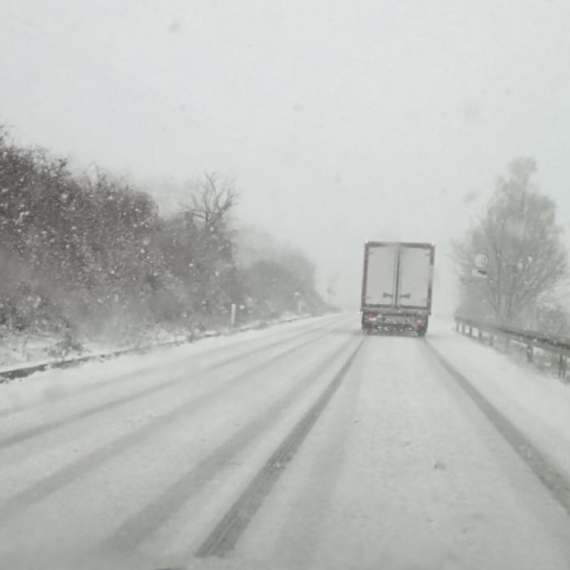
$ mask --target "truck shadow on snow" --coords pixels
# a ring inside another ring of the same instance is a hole
[[[400,331],[389,331],[376,330],[372,331],[369,331],[365,333],[361,332],[359,334],[370,337],[392,337],[409,338],[420,339],[421,337],[414,331],[408,331],[404,330]]]

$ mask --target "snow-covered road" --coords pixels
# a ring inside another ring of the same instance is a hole
[[[70,370],[54,370],[0,386],[0,569],[155,569],[159,568],[258,569],[565,569],[570,568],[570,465],[570,389],[452,332],[450,326],[436,323],[426,340],[411,337],[361,336],[357,315],[334,315],[121,359]]]

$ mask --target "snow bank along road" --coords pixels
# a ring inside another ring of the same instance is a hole
[[[427,339],[361,335],[357,315],[334,315],[250,333],[69,370],[51,371],[0,387],[0,568],[21,569],[114,568],[297,569],[570,569],[570,408],[569,389],[451,332],[451,326],[437,325]]]

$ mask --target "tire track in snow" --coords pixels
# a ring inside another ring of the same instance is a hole
[[[155,418],[140,428],[117,439],[46,477],[42,481],[15,494],[0,505],[0,525],[7,522],[16,517],[19,513],[46,498],[60,489],[68,485],[137,444],[181,417],[198,410],[215,401],[221,393],[226,393],[230,389],[238,388],[253,375],[292,355],[309,344],[326,337],[330,333],[325,334],[288,349],[250,368],[246,371],[231,378],[231,384],[224,384],[211,392],[181,403],[164,415]]]
[[[231,507],[199,548],[195,554],[196,558],[224,557],[229,554],[277,482],[282,472],[292,460],[305,439],[336,392],[349,371],[363,344],[363,339],[315,402],[303,416],[271,456],[241,495]]]
[[[110,401],[68,416],[64,418],[41,424],[17,432],[0,439],[0,450],[5,449],[72,423],[88,418],[99,413],[110,411],[124,405],[171,388],[177,385],[188,381],[188,376],[184,375],[178,375],[171,379],[158,385],[153,385],[134,394],[130,393]],[[265,350],[274,348],[290,341],[294,341],[315,331],[311,330],[310,332],[285,340],[278,341],[266,346],[242,353],[235,357],[231,357],[204,368],[203,371],[215,370],[236,362],[240,361]],[[317,335],[314,339],[304,340],[300,347],[323,338],[327,333]]]
[[[570,515],[570,481],[567,476],[560,472],[557,468],[523,432],[494,406],[468,379],[445,359],[436,348],[424,339],[423,346],[459,385],[498,432],[528,466],[559,505]]]
[[[291,409],[313,386],[313,381],[334,365],[350,346],[354,345],[354,339],[352,338],[332,351],[298,381],[282,396],[265,410],[263,414],[244,426],[223,443],[202,461],[193,467],[144,508],[122,524],[114,535],[99,546],[98,550],[105,552],[124,552],[126,548],[131,549],[154,534],[160,526],[173,517],[184,505],[201,491],[217,473],[231,465],[232,461],[257,439],[261,437]]]
[[[54,401],[44,401],[36,402],[30,405],[0,410],[0,420],[28,410],[36,409],[41,406],[57,403],[107,388],[111,384],[114,386],[132,379],[141,373],[145,374],[150,372],[161,367],[155,363],[145,367],[141,370],[126,373],[116,377],[111,377],[107,380],[103,380],[97,383],[86,386],[68,393]],[[280,341],[276,341],[250,351],[252,353],[278,345],[312,333],[323,328],[322,323],[303,330],[284,335]],[[215,352],[238,349],[244,345],[253,342],[258,339],[246,339],[221,347],[213,347],[195,356],[198,358],[215,356]],[[224,358],[224,365],[228,363],[232,362],[232,357]],[[326,324],[330,327],[330,322]],[[206,370],[210,370],[209,366]]]

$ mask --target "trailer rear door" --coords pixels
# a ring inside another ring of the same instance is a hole
[[[432,271],[432,248],[424,246],[402,245],[400,251],[399,272],[398,305],[403,308],[409,308],[430,309],[430,302]]]
[[[366,256],[366,266],[365,286],[363,304],[377,306],[391,306],[395,304],[396,298],[396,279],[398,259],[398,244],[375,245],[371,245],[367,247]]]

